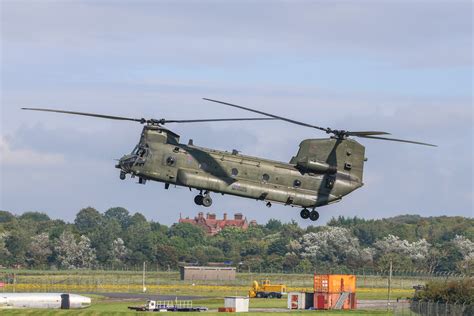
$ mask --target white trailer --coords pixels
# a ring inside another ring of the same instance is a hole
[[[237,312],[248,312],[249,310],[249,298],[247,297],[231,296],[233,297],[225,297],[224,300],[224,306],[227,308],[234,308],[236,313]]]
[[[75,294],[63,293],[0,293],[0,309],[5,308],[41,308],[50,309],[76,309],[89,307],[91,304],[91,298]]]

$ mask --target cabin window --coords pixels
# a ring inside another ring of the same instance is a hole
[[[297,179],[295,181],[294,179],[293,185],[295,188],[299,188],[301,185],[301,181]]]
[[[270,180],[270,176],[269,175],[265,173],[265,174],[262,175],[262,179],[264,182],[268,182]]]
[[[169,156],[166,160],[167,165],[170,166],[174,166],[176,162],[176,158],[172,156]]]
[[[232,176],[237,176],[239,172],[237,168],[232,168],[231,172]]]

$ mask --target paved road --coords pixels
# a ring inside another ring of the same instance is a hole
[[[86,294],[92,294],[97,295],[104,296],[111,299],[124,300],[134,300],[138,299],[147,300],[147,299],[152,300],[175,300],[176,298],[179,300],[193,300],[202,299],[205,297],[197,296],[187,296],[165,295],[156,295],[148,293],[83,293]]]

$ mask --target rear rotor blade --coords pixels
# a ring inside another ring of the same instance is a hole
[[[236,121],[253,121],[274,120],[278,120],[274,118],[223,118],[221,119],[202,119],[182,120],[166,120],[164,119],[160,121],[161,124],[172,123],[191,123],[210,122],[215,122]]]
[[[52,112],[68,114],[85,116],[101,118],[117,120],[132,121],[142,123],[142,124],[146,122],[146,119],[142,118],[140,119],[125,117],[106,115],[91,113],[80,112],[70,111],[51,109],[41,108],[22,108],[22,110],[42,111],[47,112]]]
[[[381,137],[373,136],[355,135],[353,136],[364,138],[375,139],[391,141],[409,143],[421,145],[436,147],[438,147],[437,145],[420,142],[414,141],[406,140],[391,138]]]
[[[324,128],[317,126],[294,120],[287,118],[264,112],[246,107],[225,102],[206,98],[203,98],[204,100],[212,102],[218,103],[245,110],[259,114],[267,116],[272,118],[281,120],[295,124],[307,127],[318,129],[326,132],[330,132],[332,130],[325,128]]]
[[[362,136],[379,135],[389,135],[391,134],[386,132],[380,131],[347,131],[345,134],[345,135],[350,136]]]

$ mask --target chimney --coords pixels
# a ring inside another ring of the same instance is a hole
[[[224,213],[223,216],[223,220],[226,221],[227,219],[227,213]]]
[[[207,219],[211,218],[208,216],[211,214],[207,213],[206,214],[206,219]]]
[[[203,218],[204,217],[204,213],[203,212],[199,212],[198,214],[198,218]]]

